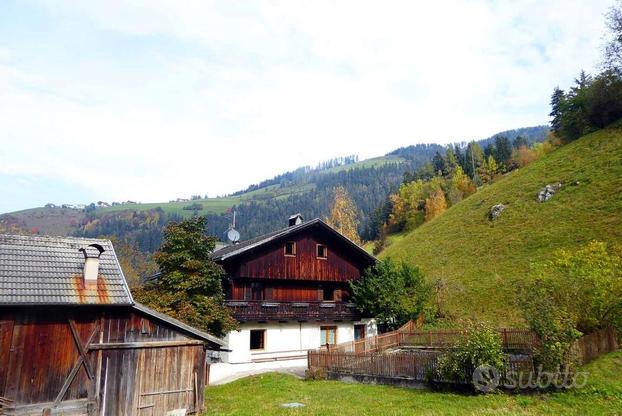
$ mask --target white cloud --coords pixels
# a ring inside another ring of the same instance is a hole
[[[108,199],[159,200],[196,193],[218,194],[232,191],[288,169],[340,155],[356,153],[363,157],[379,155],[399,146],[428,141],[447,141],[484,137],[500,130],[546,122],[549,96],[555,84],[566,85],[581,68],[591,69],[598,59],[604,12],[610,1],[489,2],[483,1],[416,2],[320,1],[195,2],[155,1],[41,1],[35,3],[55,26],[57,40],[79,45],[73,55],[43,49],[8,41],[0,47],[0,131],[4,131],[0,153],[0,174],[52,176],[91,189]],[[94,43],[76,43],[81,36]],[[113,47],[105,43],[120,39]]]

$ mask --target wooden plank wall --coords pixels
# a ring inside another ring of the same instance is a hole
[[[287,240],[296,242],[296,256],[284,256],[284,249],[285,241],[268,244],[257,251],[237,260],[233,260],[231,264],[225,266],[231,277],[240,277],[249,278],[313,280],[323,281],[344,282],[359,278],[365,265],[355,263],[353,259],[360,258],[344,251],[343,243],[314,232],[310,231],[306,233],[297,235]],[[317,259],[316,254],[316,244],[325,244],[328,249],[327,259]]]
[[[323,300],[323,294],[322,289],[323,285],[328,285],[335,290],[335,301],[340,301],[349,298],[349,287],[347,283],[333,283],[323,282],[321,283],[288,281],[271,279],[267,282],[264,278],[262,283],[264,294],[264,300],[270,300],[288,302],[315,301],[319,301]],[[231,293],[230,300],[245,300],[245,291],[247,294],[247,300],[251,300],[251,284],[255,281],[259,282],[263,279],[238,279],[231,282]]]
[[[53,402],[79,357],[79,353],[69,327],[66,313],[52,310],[44,314],[31,314],[24,312],[13,313],[13,326],[10,340],[6,335],[2,341],[2,352],[0,352],[5,370],[0,380],[0,396],[6,397],[18,404],[42,403]],[[85,399],[94,394],[94,383],[89,381],[85,371],[81,368],[64,396],[65,400]],[[85,343],[93,327],[93,317],[82,316],[76,322],[80,337]],[[90,357],[90,365],[94,365],[94,357]],[[4,320],[8,320],[6,314]]]
[[[60,414],[63,406],[71,402],[72,414],[86,414],[89,407],[92,414],[116,416],[127,415],[161,415],[176,408],[185,408],[190,412],[201,411],[205,381],[205,352],[203,343],[185,335],[173,327],[126,308],[102,311],[66,308],[28,309],[0,309],[0,396],[12,400],[18,414],[41,414],[43,408],[53,408],[53,414]],[[57,407],[54,403],[81,356],[70,326],[72,320],[93,376],[89,378],[84,364],[80,366]],[[140,405],[151,404],[141,410]]]

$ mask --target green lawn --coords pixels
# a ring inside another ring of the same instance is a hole
[[[532,262],[548,259],[553,251],[558,248],[575,249],[595,239],[614,244],[622,244],[622,140],[622,122],[615,127],[601,130],[562,147],[532,164],[511,173],[453,206],[441,215],[411,232],[389,239],[387,248],[380,254],[380,258],[392,257],[420,266],[428,278],[444,280],[448,293],[445,308],[453,318],[465,318],[484,319],[501,326],[516,326],[522,323],[519,311],[514,305],[516,283],[526,275]],[[545,185],[563,181],[564,185],[549,202],[536,203],[536,195]],[[506,204],[506,209],[494,223],[488,219],[489,207],[500,203]]]
[[[622,415],[622,352],[615,352],[602,357],[583,368],[590,373],[588,384],[585,388],[567,392],[521,395],[515,394],[467,395],[426,391],[393,387],[343,383],[335,381],[302,381],[291,376],[272,373],[242,379],[226,385],[207,388],[206,415],[433,415]],[[290,402],[299,402],[305,404],[305,408],[285,409],[279,405]]]

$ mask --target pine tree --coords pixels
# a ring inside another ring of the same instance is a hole
[[[527,139],[526,138],[519,135],[514,140],[512,144],[513,148],[518,149],[522,147],[528,147],[529,145],[529,143]]]
[[[434,174],[445,174],[447,170],[447,166],[445,158],[437,151],[434,156],[432,160],[432,164],[434,169]]]
[[[551,127],[553,131],[557,136],[561,135],[562,129],[562,122],[563,110],[565,103],[565,92],[558,87],[556,87],[551,97],[550,106],[551,104],[551,113],[548,115],[552,118],[551,123]]]
[[[338,186],[334,191],[334,199],[327,222],[330,226],[355,243],[360,245],[361,243],[360,237],[357,230],[358,222],[358,217],[357,208],[354,202],[350,197],[344,187]]]
[[[505,166],[507,166],[510,160],[512,152],[512,146],[508,138],[504,136],[499,136],[495,138],[495,147],[494,156],[496,161]]]
[[[447,148],[445,160],[445,170],[442,174],[451,176],[459,166],[458,160],[451,145]]]

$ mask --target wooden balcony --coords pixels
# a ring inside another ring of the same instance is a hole
[[[252,321],[259,322],[276,321],[280,322],[295,321],[356,321],[361,319],[361,316],[354,304],[342,302],[323,302],[321,301],[309,302],[254,301],[229,300],[225,304],[230,310],[234,318],[240,322],[247,322]]]

